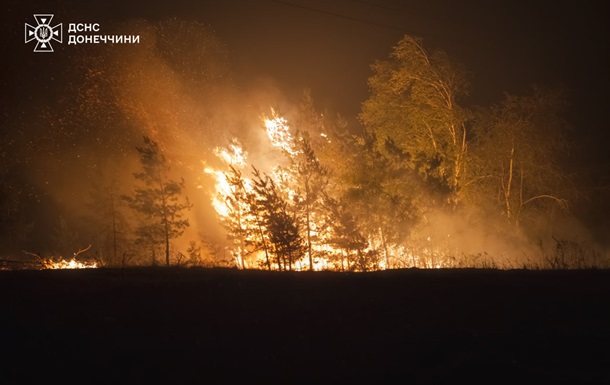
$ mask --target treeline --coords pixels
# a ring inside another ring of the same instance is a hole
[[[88,219],[60,217],[46,223],[48,252],[65,256],[89,244],[94,245],[88,254],[105,265],[163,264],[168,265],[219,265],[284,270],[329,269],[359,271],[401,267],[522,266],[580,267],[607,262],[607,257],[582,248],[565,225],[573,220],[571,209],[580,192],[570,171],[568,124],[564,116],[567,99],[561,89],[535,86],[521,96],[508,94],[498,103],[485,106],[468,105],[470,82],[467,70],[442,51],[428,51],[421,40],[406,35],[391,51],[387,59],[375,62],[369,80],[370,94],[359,115],[362,131],[348,125],[342,117],[317,110],[310,93],[306,91],[297,112],[286,121],[279,114],[271,116],[277,136],[269,136],[269,147],[282,154],[282,162],[270,168],[268,159],[249,159],[245,162],[225,162],[224,167],[210,174],[225,186],[211,193],[216,216],[226,233],[226,241],[206,237],[206,229],[186,240],[192,214],[203,209],[186,198],[193,181],[178,176],[200,161],[201,148],[225,131],[225,122],[213,113],[222,103],[208,103],[226,84],[224,48],[204,27],[172,21],[154,25],[144,24],[144,30],[152,36],[173,36],[170,40],[115,57],[107,53],[88,56],[82,64],[83,81],[74,88],[75,101],[60,117],[50,116],[55,136],[41,141],[49,160],[79,137],[84,148],[91,149],[85,171],[92,188],[80,190],[87,196]],[[1,218],[5,245],[30,253],[28,234],[40,233],[31,217],[40,214],[26,203],[39,199],[40,193],[29,192],[19,172],[6,173],[1,190],[5,207]],[[175,48],[180,36],[188,37],[193,28],[199,32],[198,46],[184,51]],[[143,135],[133,127],[145,124],[155,137],[146,136],[135,152],[128,146]],[[187,135],[178,128],[202,121],[208,125]],[[118,129],[94,133],[91,124]],[[138,171],[132,174],[131,157],[137,155]],[[179,151],[163,151],[168,142]],[[111,169],[117,178],[100,175]],[[116,159],[102,166],[100,158]],[[199,79],[190,89],[188,79]],[[37,146],[26,154],[41,153]]]
[[[467,72],[442,51],[427,52],[420,39],[406,36],[393,48],[388,60],[375,62],[369,82],[371,95],[363,104],[360,116],[365,131],[356,135],[342,120],[316,111],[309,92],[305,94],[298,114],[290,124],[293,135],[280,147],[287,163],[263,175],[253,160],[253,171],[230,166],[224,176],[232,188],[219,199],[227,204],[220,217],[229,237],[237,263],[244,268],[254,255],[260,266],[279,270],[325,268],[362,271],[396,267],[501,266],[587,265],[599,262],[599,254],[582,248],[563,225],[571,221],[570,202],[579,194],[569,168],[568,123],[563,116],[567,100],[561,89],[534,86],[524,95],[506,95],[501,102],[490,106],[468,106],[465,101],[470,88]],[[566,256],[566,245],[570,245],[570,261],[557,262]]]

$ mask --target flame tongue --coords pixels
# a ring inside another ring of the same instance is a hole
[[[293,157],[300,152],[295,148],[294,143],[287,120],[277,114],[275,110],[272,109],[272,117],[264,119],[265,128],[271,143],[275,147],[284,151]]]
[[[44,262],[44,269],[77,269],[94,268],[98,267],[96,262],[81,262],[74,259],[68,261],[66,260],[62,259],[57,261],[48,260]]]
[[[215,178],[215,190],[211,196],[212,205],[221,221],[225,223],[232,223],[234,233],[230,250],[238,267],[258,267],[265,266],[266,255],[264,251],[256,251],[249,245],[257,243],[248,237],[263,237],[264,226],[260,224],[248,203],[236,197],[254,194],[253,180],[243,175],[242,171],[247,165],[248,154],[236,138],[225,148],[217,147],[213,153],[228,167],[222,171],[207,166],[203,171]],[[263,117],[263,124],[272,147],[283,152],[287,159],[288,165],[275,164],[270,173],[275,185],[289,201],[302,203],[303,197],[298,194],[297,178],[299,158],[303,153],[299,148],[299,138],[293,137],[287,120],[272,109],[271,118]],[[333,247],[330,239],[331,231],[318,214],[313,210],[308,217],[310,221],[310,235],[318,239],[311,245],[313,270],[351,270],[355,256],[350,256],[348,250]],[[446,266],[445,256],[440,254],[430,257],[431,251],[426,249],[417,251],[400,246],[385,245],[386,258],[379,258],[374,268],[380,270],[396,267],[417,267],[440,268]],[[292,270],[309,270],[309,260],[303,259],[295,261]],[[379,244],[379,239],[369,234],[368,245]],[[374,245],[360,251],[366,254],[375,252]]]
[[[226,164],[235,167],[242,168],[246,166],[247,153],[242,147],[237,139],[233,139],[228,148],[224,148],[218,147],[214,150],[214,154],[219,158]]]

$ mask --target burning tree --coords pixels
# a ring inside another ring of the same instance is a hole
[[[298,189],[299,187],[297,198],[298,206],[301,213],[301,221],[304,225],[306,246],[308,255],[309,269],[313,271],[313,252],[313,244],[321,241],[320,236],[321,228],[320,221],[322,214],[321,206],[322,196],[328,183],[327,175],[328,171],[320,162],[316,156],[312,147],[308,139],[304,136],[300,141],[300,149],[299,154],[296,158],[296,178]]]
[[[275,183],[268,175],[261,175],[259,171],[254,169],[254,190],[256,193],[256,208],[268,233],[269,239],[274,251],[279,270],[292,270],[294,263],[303,257],[304,253],[303,241],[300,235],[297,223],[296,212],[289,210],[288,201],[282,196]]]
[[[250,255],[257,251],[262,247],[267,255],[266,244],[265,238],[260,226],[260,222],[255,207],[255,200],[253,192],[247,181],[242,177],[242,173],[232,165],[230,165],[230,171],[223,174],[226,181],[227,190],[221,195],[222,202],[217,202],[224,205],[227,213],[220,218],[221,223],[227,232],[227,238],[233,242],[235,246],[235,255],[238,263],[242,268],[246,268],[245,260]],[[268,260],[267,256],[267,265],[269,265]],[[260,239],[256,238],[260,235]]]
[[[184,180],[177,182],[169,178],[169,166],[165,158],[160,152],[158,144],[145,136],[143,146],[136,148],[139,154],[142,171],[133,174],[136,179],[143,182],[144,186],[140,188],[136,188],[133,196],[122,196],[131,208],[143,215],[146,221],[137,228],[136,232],[140,243],[150,248],[154,263],[155,249],[161,243],[164,247],[166,265],[170,267],[170,240],[179,237],[189,225],[188,220],[182,218],[185,210],[190,209],[191,205],[187,198],[182,199],[182,193],[184,186]]]
[[[350,270],[356,270],[365,271],[373,269],[377,267],[376,258],[377,253],[371,250],[365,251],[368,247],[368,242],[360,228],[356,219],[352,214],[345,201],[339,201],[326,195],[324,198],[325,207],[328,213],[327,219],[331,234],[328,240],[328,244],[339,252],[334,256],[340,260],[341,271]]]
[[[290,198],[295,204],[297,219],[302,239],[304,240],[308,259],[309,270],[314,270],[314,264],[318,256],[322,257],[325,253],[323,221],[325,213],[322,209],[322,198],[325,193],[329,182],[330,170],[321,162],[316,153],[316,149],[328,144],[327,135],[324,131],[324,117],[316,111],[309,90],[305,90],[300,106],[293,134],[287,120],[280,116],[276,111],[272,111],[272,117],[264,119],[266,130],[272,145],[281,151],[286,160],[287,167],[276,167],[275,172],[276,179],[281,182],[281,188],[287,191]]]
[[[357,138],[352,145],[357,158],[345,176],[345,191],[343,195],[343,200],[350,205],[352,214],[361,225],[362,230],[374,249],[379,249],[383,254],[385,267],[389,268],[392,264],[391,260],[397,248],[406,242],[410,235],[410,231],[421,215],[423,204],[422,192],[424,183],[416,171],[416,163],[412,156],[396,147],[389,141],[383,142],[383,148],[379,149],[380,144],[374,132],[366,131],[363,135]]]

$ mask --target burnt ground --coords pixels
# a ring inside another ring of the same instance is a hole
[[[243,379],[263,384],[268,381],[288,383],[388,383],[449,382],[481,380],[491,383],[543,382],[556,383],[561,381],[599,383],[610,383],[610,271],[401,270],[370,273],[279,273],[222,269],[134,269],[120,270],[95,269],[66,271],[0,271],[1,336],[0,384],[65,382],[69,380],[84,384],[132,384],[233,383]]]

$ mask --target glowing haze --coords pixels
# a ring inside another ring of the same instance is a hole
[[[251,201],[230,202],[236,192],[231,173],[238,172],[244,196],[261,199],[256,189],[255,169],[272,180],[286,209],[282,215],[303,218],[296,221],[303,250],[285,252],[292,270],[321,269],[358,270],[402,267],[519,266],[549,251],[521,232],[506,231],[506,224],[473,211],[456,213],[423,209],[426,203],[433,200],[431,191],[424,191],[413,200],[419,204],[408,214],[421,217],[421,221],[408,221],[393,234],[384,233],[380,213],[393,211],[371,199],[368,203],[377,210],[367,211],[354,201],[371,198],[354,186],[363,182],[345,169],[363,160],[359,177],[370,176],[368,186],[374,185],[375,173],[367,169],[369,159],[353,159],[357,152],[349,148],[366,148],[366,138],[353,115],[343,121],[311,100],[311,110],[303,112],[301,100],[287,97],[269,77],[249,77],[249,71],[236,72],[231,50],[203,23],[174,18],[161,21],[129,20],[112,26],[118,33],[141,35],[141,45],[88,47],[69,57],[67,80],[53,90],[62,97],[46,97],[43,103],[29,105],[23,114],[7,117],[7,127],[14,128],[3,146],[8,219],[15,226],[3,244],[6,253],[26,253],[62,259],[56,266],[75,267],[93,266],[93,262],[69,258],[86,244],[94,245],[86,254],[99,265],[148,265],[151,261],[135,243],[134,229],[141,219],[126,207],[120,196],[132,193],[136,185],[133,174],[141,169],[135,149],[145,135],[157,143],[170,168],[169,178],[185,181],[185,192],[194,207],[186,214],[190,224],[183,236],[172,240],[172,257],[175,264],[239,266],[253,268],[279,268],[284,262],[274,260],[280,246],[273,243],[269,230]],[[577,222],[565,220],[555,226],[581,240],[590,241],[589,233]],[[239,211],[242,235],[228,237],[226,223]],[[266,55],[265,61],[296,63],[291,57]],[[325,106],[345,103],[327,100],[337,92],[320,95]],[[311,144],[312,158],[305,149],[305,143]],[[376,48],[385,54],[390,48]],[[360,87],[366,88],[365,76]]]

